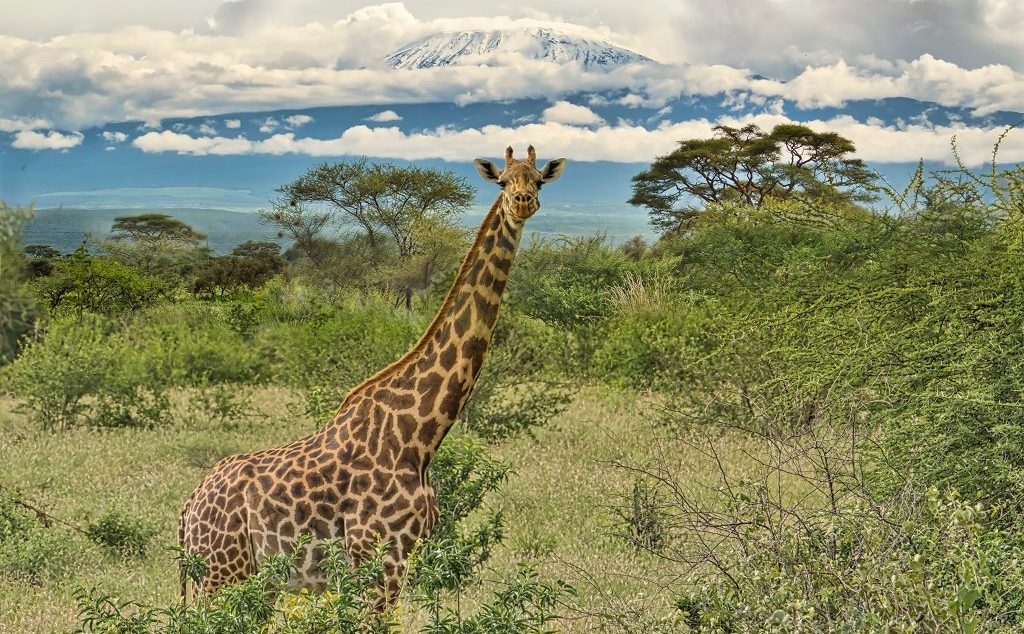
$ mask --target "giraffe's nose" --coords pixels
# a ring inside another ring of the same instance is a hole
[[[532,203],[536,198],[533,194],[521,192],[514,195],[513,199],[515,203],[523,205]]]

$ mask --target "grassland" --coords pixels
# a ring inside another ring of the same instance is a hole
[[[278,444],[309,432],[315,423],[301,414],[301,399],[285,389],[270,387],[251,392],[251,412],[230,421],[199,420],[188,412],[188,393],[177,394],[174,418],[158,428],[108,431],[77,429],[61,434],[44,433],[18,413],[14,400],[0,401],[0,480],[54,516],[80,526],[109,508],[142,519],[158,532],[145,559],[118,559],[67,528],[82,554],[66,568],[63,579],[45,579],[35,586],[21,581],[0,581],[0,632],[31,632],[70,628],[75,624],[75,586],[97,587],[116,596],[158,604],[170,603],[177,596],[177,575],[172,548],[180,504],[209,467],[224,455]],[[494,446],[494,455],[512,465],[515,473],[491,500],[491,507],[504,510],[508,535],[488,565],[484,580],[506,578],[520,561],[539,561],[542,576],[567,580],[579,593],[560,611],[566,616],[558,625],[565,631],[619,630],[606,618],[610,612],[641,615],[651,621],[670,617],[673,581],[681,570],[665,570],[666,564],[631,550],[620,535],[625,527],[612,510],[629,491],[630,476],[615,464],[621,461],[642,463],[656,452],[677,456],[673,462],[682,476],[697,481],[711,476],[692,460],[687,459],[649,423],[651,404],[634,394],[595,387],[582,390],[570,408],[533,439],[519,438]],[[474,592],[487,593],[487,580]]]

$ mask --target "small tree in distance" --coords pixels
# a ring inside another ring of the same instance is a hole
[[[110,238],[101,242],[101,247],[116,259],[142,269],[148,273],[157,273],[167,276],[179,276],[185,274],[208,255],[205,235],[184,222],[165,214],[155,213],[147,213],[138,215],[116,217],[112,226]]]
[[[474,198],[475,190],[462,178],[449,171],[384,163],[373,163],[362,159],[354,161],[321,164],[311,168],[302,176],[278,189],[279,197],[271,202],[271,207],[260,212],[265,222],[277,226],[280,232],[288,236],[318,271],[340,282],[375,286],[391,290],[410,303],[412,289],[426,287],[433,273],[450,263],[463,244],[458,219]],[[358,272],[362,279],[340,279],[334,274]]]
[[[800,197],[838,202],[854,202],[870,200],[870,187],[876,176],[861,160],[852,156],[855,150],[853,142],[834,132],[818,133],[803,125],[779,124],[768,134],[752,123],[740,128],[721,125],[715,126],[713,138],[682,140],[673,152],[656,158],[650,168],[633,177],[633,194],[628,203],[649,209],[652,224],[666,232],[684,230],[706,204],[731,203],[759,207],[767,200]]]
[[[112,227],[112,240],[127,240],[153,243],[163,241],[174,242],[186,244],[196,244],[206,239],[205,235],[195,230],[185,222],[164,214],[154,213],[149,213],[132,216],[116,217]]]

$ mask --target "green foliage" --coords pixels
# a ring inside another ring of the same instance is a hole
[[[714,335],[716,301],[699,292],[678,293],[665,278],[657,274],[645,277],[627,274],[623,284],[612,289],[615,298],[612,311],[592,354],[591,373],[611,383],[637,388],[670,391],[682,384],[696,380],[692,360],[705,356],[718,345]]]
[[[144,272],[130,265],[111,258],[91,255],[82,247],[56,262],[48,275],[37,280],[35,284],[35,291],[51,310],[65,312],[79,312],[86,311],[110,315],[121,314],[150,305],[165,297],[169,290],[167,282]]]
[[[137,353],[129,338],[115,331],[113,323],[100,316],[84,313],[80,317],[52,320],[45,331],[27,341],[21,354],[9,370],[11,383],[24,405],[45,430],[63,430],[81,423],[104,427],[151,425],[161,421],[169,408],[165,382],[149,359]]]
[[[47,579],[59,578],[69,560],[71,550],[69,546],[68,536],[60,530],[44,526],[37,515],[18,504],[12,496],[0,490],[0,579],[16,581],[20,580],[35,584]]]
[[[474,580],[476,574],[491,555],[493,549],[504,537],[501,512],[486,513],[473,527],[462,526],[467,517],[480,513],[486,496],[499,488],[509,475],[509,467],[489,456],[485,446],[469,437],[457,436],[446,439],[429,466],[429,478],[439,504],[439,515],[428,539],[421,543],[409,559],[410,576],[416,602],[428,610],[431,618],[425,631],[461,631],[446,628],[462,626],[461,614],[446,607],[446,600],[451,595],[460,596]]]
[[[211,298],[223,298],[226,294],[235,292],[241,289],[257,289],[282,270],[284,261],[280,254],[280,248],[276,243],[257,241],[248,241],[237,246],[230,255],[208,258],[198,265],[192,285],[192,292],[197,296]]]
[[[432,613],[431,618],[422,630],[426,634],[545,634],[556,631],[548,627],[556,617],[555,610],[563,596],[575,594],[573,588],[561,581],[551,582],[541,581],[533,567],[521,565],[515,577],[494,593],[492,600],[480,607],[476,614],[463,618],[457,609],[448,608],[443,611]]]
[[[97,520],[88,524],[84,530],[90,540],[117,555],[126,558],[140,558],[146,555],[150,542],[156,534],[156,530],[141,520],[126,516],[118,511],[109,511]]]
[[[100,245],[116,260],[142,270],[151,275],[158,275],[172,282],[183,276],[187,276],[192,269],[207,256],[206,236],[182,221],[165,214],[149,213],[133,216],[117,217],[113,225],[111,238]]]
[[[121,321],[89,313],[52,319],[36,336],[27,340],[23,352],[7,372],[11,386],[29,412],[47,430],[62,430],[78,424],[106,427],[158,425],[166,420],[170,406],[168,390],[173,387],[201,388],[193,404],[201,406],[206,415],[226,421],[244,414],[236,395],[245,391],[238,384],[259,382],[270,371],[267,361],[233,329],[225,313],[231,308],[196,304],[168,304],[151,307]]]
[[[440,539],[454,536],[459,522],[481,507],[486,495],[497,490],[509,475],[509,468],[489,455],[486,446],[468,437],[456,436],[445,440],[432,460],[429,469],[430,481],[438,497],[439,517],[432,531],[432,538]]]
[[[266,359],[238,331],[255,328],[252,324],[240,324],[237,304],[210,305],[197,302],[171,305],[160,305],[137,313],[122,326],[122,336],[135,346],[135,353],[148,362],[170,385],[203,387],[211,384],[236,383],[259,383],[269,372]]]
[[[654,225],[667,232],[688,229],[706,205],[729,203],[758,207],[772,199],[796,197],[819,201],[838,201],[845,202],[870,199],[868,191],[875,177],[862,160],[850,157],[855,150],[854,143],[835,132],[818,133],[802,125],[780,124],[768,134],[752,123],[740,128],[718,125],[712,138],[683,140],[673,152],[655,159],[650,168],[633,177],[633,194],[629,204],[648,207]]]
[[[279,306],[275,315],[269,316],[267,324],[255,333],[253,346],[273,369],[274,377],[282,383],[306,389],[307,413],[324,423],[335,410],[348,390],[372,374],[400,357],[420,336],[427,323],[425,316],[410,315],[396,309],[384,298],[364,297],[362,302],[357,296],[323,303],[319,301],[302,301],[290,306]]]
[[[205,240],[206,236],[196,231],[186,223],[165,214],[153,213],[131,216],[116,217],[111,230],[113,239],[118,240],[126,240],[153,243],[164,241],[191,243]]]
[[[602,235],[588,238],[564,239],[558,242],[539,240],[533,242],[520,254],[509,283],[508,302],[514,309],[559,328],[577,331],[588,329],[607,315],[610,301],[608,289],[621,281],[624,274],[634,263],[624,254],[610,245]]]
[[[1000,527],[1006,509],[965,502],[952,493],[943,496],[934,487],[919,495],[908,490],[894,496],[875,499],[858,486],[847,448],[837,453],[819,443],[803,445],[797,452],[785,441],[776,472],[737,480],[731,473],[713,492],[679,492],[675,526],[715,535],[715,542],[690,540],[688,546],[673,545],[669,558],[710,562],[711,571],[698,574],[691,589],[682,594],[676,603],[692,631],[710,633],[839,631],[846,632],[908,631],[1019,632],[1024,601],[1019,564],[1024,544],[1017,533]],[[786,496],[784,487],[805,491],[818,485],[823,495]],[[832,459],[808,469],[805,462],[816,457]]]
[[[412,290],[429,287],[432,276],[452,265],[461,251],[464,242],[456,221],[473,199],[474,192],[464,179],[448,171],[383,163],[371,163],[364,159],[358,161],[320,164],[277,190],[280,196],[261,216],[291,238],[321,277],[328,276],[339,285],[379,289],[389,293],[399,292],[409,305]],[[339,245],[327,231],[331,224],[346,229],[346,237]]]
[[[23,253],[27,259],[27,264],[31,277],[42,277],[48,275],[52,272],[54,266],[54,262],[62,256],[59,250],[48,245],[31,244],[24,247]]]
[[[323,550],[322,568],[329,588],[323,593],[286,594],[285,585],[296,564],[296,555],[275,555],[264,561],[259,570],[243,582],[221,588],[211,596],[198,598],[194,603],[161,608],[113,598],[94,591],[80,590],[76,593],[79,609],[77,634],[112,632],[136,634],[316,634],[327,632],[354,634],[385,634],[395,630],[398,616],[391,610],[376,610],[377,588],[383,573],[385,549],[379,548],[375,557],[353,569],[346,560],[342,543],[326,542],[316,546]],[[561,597],[572,592],[566,584],[541,581],[530,567],[522,567],[515,577],[496,591],[490,601],[482,605],[477,613],[464,618],[454,610],[429,619],[420,630],[425,634],[539,634],[552,631],[546,627],[554,618],[553,611]]]
[[[459,418],[462,425],[489,441],[499,441],[522,433],[531,434],[535,428],[543,426],[567,408],[575,391],[574,383],[563,372],[565,359],[572,357],[572,339],[539,320],[508,312],[499,320],[486,363],[475,385],[473,394]]]
[[[22,257],[20,244],[21,234],[32,213],[32,208],[11,208],[0,199],[0,365],[17,353],[20,339],[29,331],[37,313],[37,303],[33,297],[26,282],[25,264]]]

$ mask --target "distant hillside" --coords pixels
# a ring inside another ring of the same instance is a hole
[[[100,238],[108,235],[115,217],[151,212],[163,213],[179,219],[207,235],[211,248],[218,254],[226,253],[246,240],[271,240],[286,246],[287,240],[278,239],[275,229],[261,224],[257,213],[212,209],[170,208],[136,209],[96,209],[62,208],[37,210],[24,236],[24,244],[48,244],[66,253],[75,250],[87,235]],[[529,242],[533,236],[547,237],[592,235],[600,232],[617,243],[639,234],[649,239],[654,236],[644,211],[624,204],[589,204],[549,203],[527,224],[525,241]],[[474,230],[485,214],[487,207],[473,206],[463,218],[463,225]]]
[[[272,240],[284,243],[276,238],[276,232],[273,228],[260,224],[259,217],[256,213],[211,209],[192,209],[184,208],[162,209],[88,209],[62,208],[58,209],[38,209],[23,238],[26,244],[48,244],[64,252],[74,251],[86,236],[102,237],[108,236],[115,217],[151,212],[163,213],[181,220],[199,231],[207,234],[211,248],[218,253],[227,253],[238,244],[250,240]]]

